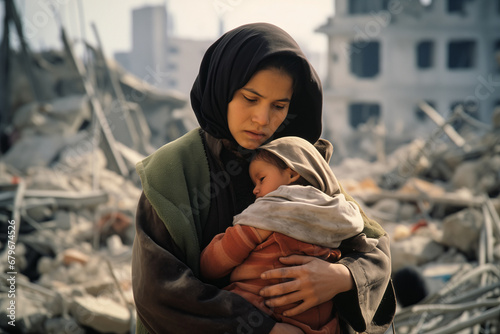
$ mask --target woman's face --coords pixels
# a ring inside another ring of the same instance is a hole
[[[262,70],[255,73],[245,86],[236,91],[231,101],[228,105],[228,124],[230,132],[239,145],[247,149],[253,150],[257,148],[272,136],[287,116],[290,102],[293,92],[293,81],[291,76],[277,69],[270,68]]]

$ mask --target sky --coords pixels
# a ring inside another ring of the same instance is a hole
[[[193,39],[214,40],[220,35],[219,17],[224,23],[223,27],[225,31],[249,22],[268,22],[278,25],[292,35],[304,50],[323,53],[327,51],[327,36],[313,31],[324,24],[333,13],[333,0],[163,0],[16,0],[17,8],[22,14],[25,32],[31,47],[35,50],[61,47],[59,36],[59,21],[63,24],[72,40],[79,40],[83,38],[91,43],[97,42],[90,23],[96,25],[105,52],[109,57],[118,51],[129,51],[131,46],[131,10],[147,5],[165,4],[172,20],[171,27],[173,36]],[[3,18],[4,11],[1,7],[0,14]]]

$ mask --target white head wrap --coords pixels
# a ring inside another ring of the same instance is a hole
[[[286,165],[299,174],[305,179],[314,187],[320,190],[330,196],[340,193],[339,184],[329,165],[313,144],[299,137],[289,136],[276,139],[260,147],[259,149],[269,151],[281,159]],[[331,147],[331,144],[325,140],[322,144]]]

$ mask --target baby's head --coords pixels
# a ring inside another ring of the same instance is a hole
[[[299,184],[300,185],[310,185],[319,190],[331,196],[340,192],[339,185],[327,161],[330,157],[333,149],[331,145],[328,141],[322,140],[318,148],[307,141],[298,137],[289,136],[276,139],[258,148],[252,161],[249,168],[250,176],[255,185],[254,193],[257,197],[261,197],[283,185]],[[318,150],[320,150],[326,154],[322,155]]]
[[[264,149],[258,149],[251,162],[249,168],[249,173],[252,180],[255,185],[253,192],[257,198],[262,197],[275,190],[282,185],[298,184],[305,185],[309,183],[297,173],[285,164],[285,162],[274,154]]]

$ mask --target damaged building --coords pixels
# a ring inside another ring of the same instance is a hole
[[[366,127],[372,128],[375,133],[384,133],[388,151],[409,139],[427,133],[433,124],[421,109],[418,103],[425,101],[438,111],[443,117],[447,117],[458,106],[462,106],[466,113],[483,122],[489,122],[494,108],[500,104],[500,67],[497,62],[500,55],[500,3],[496,1],[461,1],[449,0],[437,1],[335,0],[335,16],[316,30],[328,37],[327,76],[324,82],[325,92],[325,128],[336,142],[337,154],[347,157],[359,151],[366,156],[373,147],[358,137],[367,137]],[[366,131],[359,136],[359,130]]]

